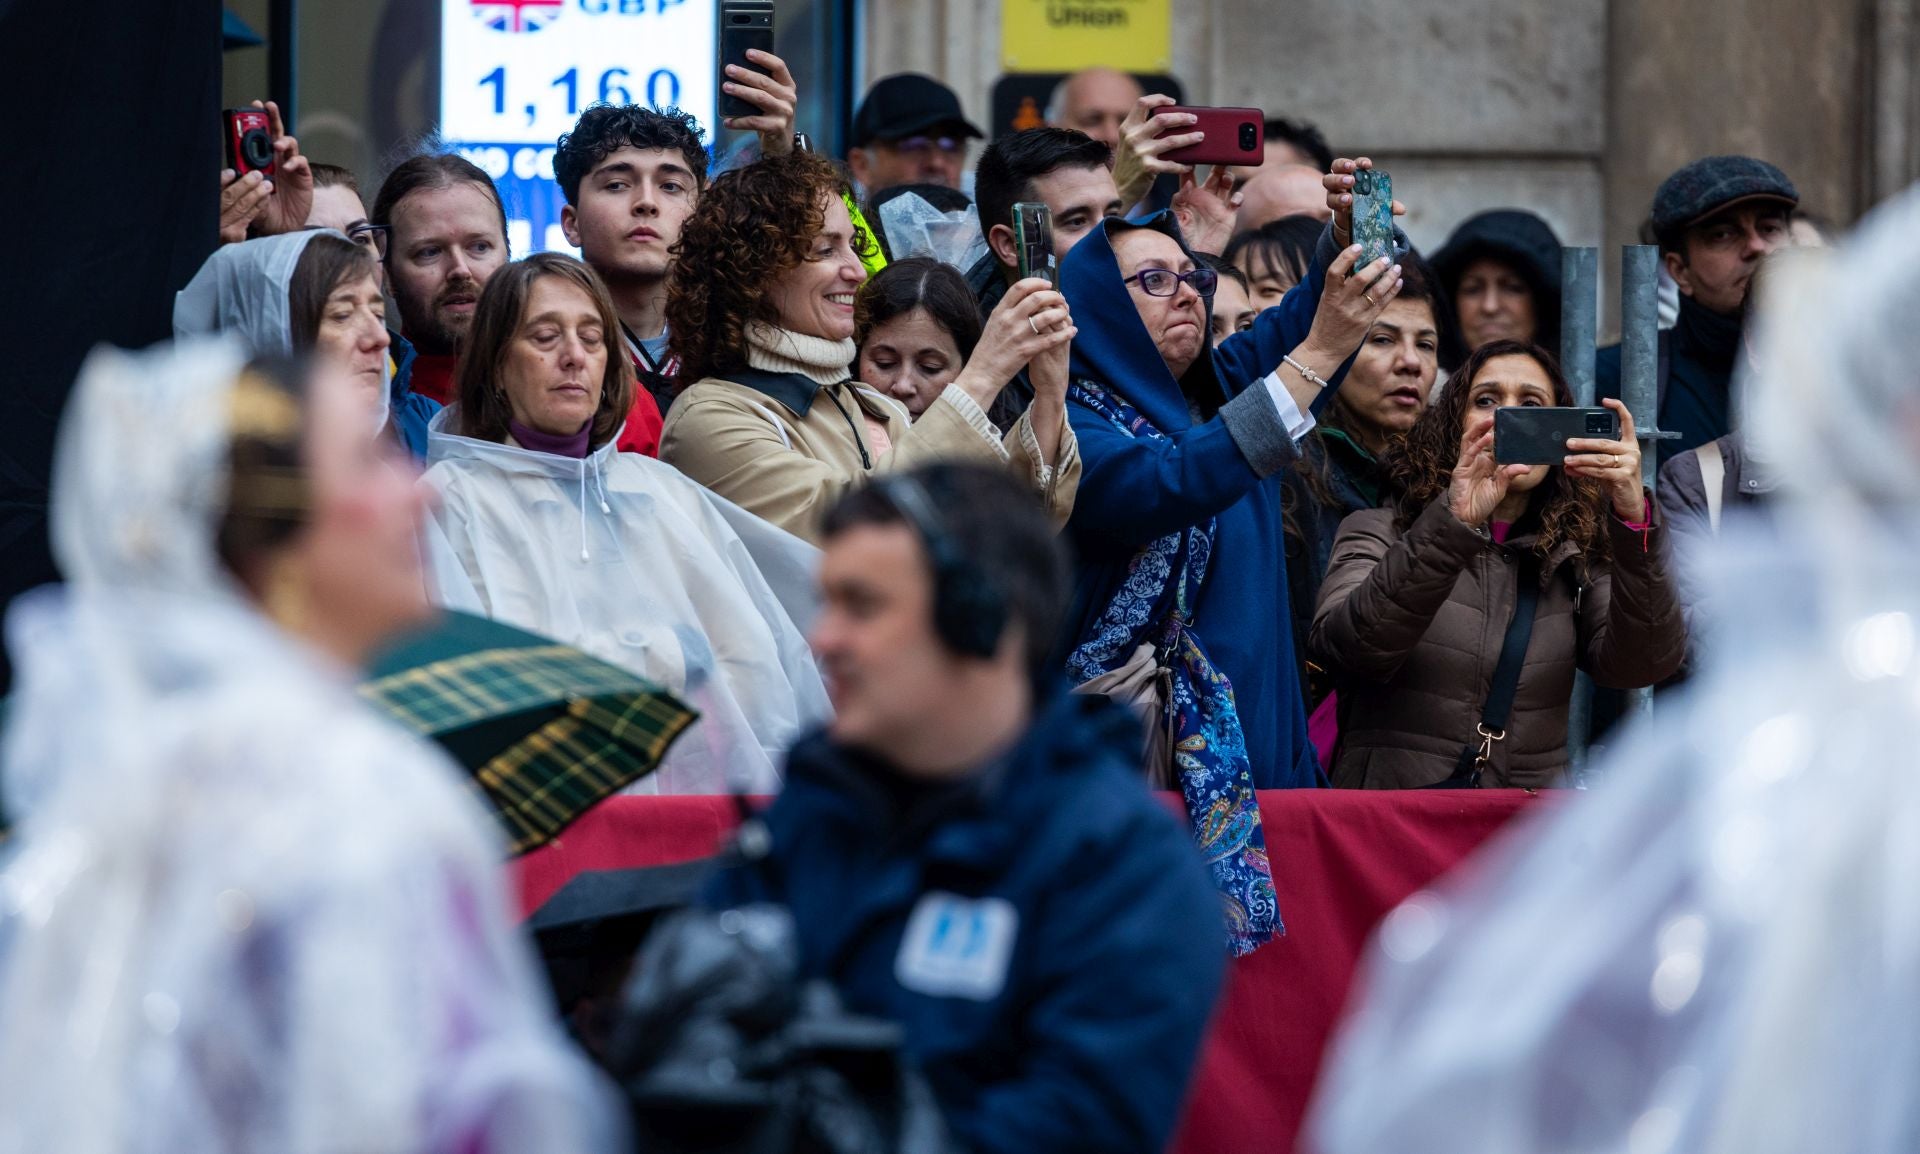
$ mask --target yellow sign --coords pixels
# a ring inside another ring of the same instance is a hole
[[[1171,71],[1171,0],[1001,0],[1002,69],[1009,72],[1071,72],[1090,67],[1103,66],[1136,73],[1165,73]]]

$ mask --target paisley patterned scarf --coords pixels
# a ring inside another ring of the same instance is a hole
[[[1174,765],[1186,803],[1192,830],[1224,903],[1229,947],[1235,956],[1247,955],[1278,933],[1283,933],[1249,760],[1230,681],[1210,662],[1201,640],[1191,630],[1193,605],[1204,582],[1214,541],[1215,522],[1211,520],[1151,542],[1130,560],[1125,578],[1088,636],[1079,639],[1067,662],[1068,674],[1077,685],[1124,665],[1141,643],[1152,642],[1172,674],[1168,698]],[[1078,379],[1069,386],[1069,397],[1099,414],[1131,438],[1169,440],[1140,413],[1096,382]]]

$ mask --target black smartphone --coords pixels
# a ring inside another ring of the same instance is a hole
[[[1016,244],[1019,278],[1039,276],[1052,283],[1056,282],[1053,239],[1051,232],[1051,216],[1049,207],[1045,203],[1021,202],[1013,206],[1013,228]]]
[[[722,0],[719,9],[719,70],[716,82],[723,84],[729,80],[726,70],[728,65],[737,65],[757,73],[765,70],[748,59],[746,54],[751,48],[772,54],[774,45],[774,4],[769,0]],[[721,91],[720,115],[724,118],[757,116],[763,110],[743,98]]]
[[[1496,410],[1494,428],[1494,458],[1497,464],[1562,465],[1569,454],[1565,444],[1573,438],[1616,440],[1620,437],[1619,416],[1611,409],[1599,407],[1503,407]]]

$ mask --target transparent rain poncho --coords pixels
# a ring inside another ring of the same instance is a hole
[[[930,257],[947,264],[965,274],[988,252],[988,246],[980,225],[976,209],[971,205],[961,210],[942,212],[916,193],[904,193],[887,201],[879,210],[880,226],[886,238],[891,258],[896,261],[917,257]]]
[[[616,1150],[601,1085],[560,1034],[529,948],[516,931],[504,891],[502,838],[446,755],[372,714],[353,692],[352,678],[273,626],[242,597],[216,560],[215,529],[225,503],[229,400],[245,355],[235,342],[200,340],[141,354],[96,350],[84,366],[59,432],[50,502],[54,550],[69,583],[23,596],[7,615],[8,646],[18,674],[0,759],[0,791],[15,827],[0,853],[0,1154],[272,1154]]]
[[[423,480],[438,498],[425,538],[434,600],[556,639],[623,666],[663,687],[697,710],[701,717],[670,747],[661,767],[627,792],[677,794],[775,791],[784,754],[806,731],[825,723],[831,713],[822,677],[804,638],[818,604],[814,578],[820,550],[734,505],[659,460],[619,451],[611,440],[581,460],[453,434],[458,407],[438,413],[429,427],[429,470]]]
[[[1909,1154],[1920,1149],[1920,698],[1920,299],[1920,191],[1883,207],[1831,260],[1798,258],[1770,281],[1746,404],[1746,432],[1782,483],[1769,532],[1733,523],[1696,578],[1713,591],[1701,673],[1609,754],[1590,793],[1568,795],[1434,890],[1416,895],[1385,920],[1356,986],[1352,1015],[1323,1072],[1309,1145],[1325,1154],[1537,1154],[1584,1151],[1630,1154]]]

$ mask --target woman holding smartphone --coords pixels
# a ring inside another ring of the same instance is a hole
[[[1573,439],[1560,466],[1500,465],[1494,458],[1493,416],[1496,408],[1569,406],[1572,397],[1551,355],[1537,346],[1499,340],[1478,349],[1387,462],[1398,497],[1390,507],[1356,513],[1343,522],[1320,597],[1309,643],[1316,660],[1331,673],[1340,696],[1340,741],[1331,775],[1336,787],[1409,788],[1451,783],[1534,788],[1556,784],[1566,764],[1567,713],[1576,667],[1608,687],[1635,688],[1660,682],[1678,669],[1684,654],[1685,630],[1665,560],[1664,534],[1641,481],[1641,457],[1630,414],[1616,401],[1607,402],[1622,418],[1619,440]],[[1512,702],[1497,725],[1488,725],[1488,698],[1503,679]],[[1496,676],[1509,644],[1518,650],[1518,678]],[[1515,614],[1532,603],[1530,627],[1515,626]]]

